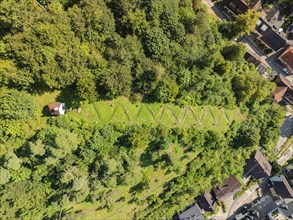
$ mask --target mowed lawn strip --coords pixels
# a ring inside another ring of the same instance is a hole
[[[75,111],[69,112],[68,115],[81,118],[105,125],[111,123],[138,124],[144,124],[154,126],[156,126],[160,124],[169,127],[175,127],[186,128],[195,127],[201,130],[208,130],[226,131],[231,123],[234,121],[239,122],[244,119],[244,117],[238,108],[232,110],[211,106],[193,106],[181,107],[173,104],[151,103],[152,104],[144,103],[132,103],[126,98],[121,97],[110,101],[100,101],[90,104],[86,104],[81,107],[81,111],[79,114]]]

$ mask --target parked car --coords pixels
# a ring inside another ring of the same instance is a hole
[[[289,74],[289,70],[286,68],[281,69],[287,74]]]

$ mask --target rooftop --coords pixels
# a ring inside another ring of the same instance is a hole
[[[279,176],[274,176],[269,179],[274,187],[275,191],[277,194],[277,195],[282,197],[283,199],[288,198],[293,198],[293,189],[292,189],[284,175],[277,175]]]
[[[280,56],[279,59],[288,70],[293,74],[293,46],[289,46]]]
[[[287,90],[287,87],[283,87],[279,86],[272,92],[273,97],[274,95],[274,99],[277,103],[281,102]]]
[[[264,18],[260,18],[257,25],[256,30],[261,36],[260,39],[272,49],[275,51],[277,51],[286,46],[287,42],[286,38],[274,30],[273,31],[273,26]]]
[[[213,190],[214,193],[218,199],[223,199],[228,195],[237,191],[241,189],[241,185],[237,178],[234,176],[230,176],[230,177],[224,180],[222,184],[219,185],[214,189]]]
[[[281,74],[277,76],[274,81],[275,81],[275,83],[279,86],[284,87],[288,87],[288,89],[293,90],[293,88],[292,84],[289,79],[288,79],[283,75]]]
[[[267,161],[266,157],[262,154],[260,150],[257,150],[254,157],[258,162],[259,164],[268,175],[270,175],[272,168],[271,164]]]
[[[182,213],[178,215],[173,219],[178,220],[203,220],[205,219],[203,215],[202,216],[202,212],[201,210],[197,204],[194,205]]]
[[[278,7],[273,7],[268,13],[266,17],[266,18],[273,26],[276,30],[280,31],[280,29],[284,22],[284,19],[282,15],[281,17],[281,12]]]
[[[212,197],[211,193],[207,192],[205,192],[205,193],[197,198],[197,203],[199,207],[205,211],[209,212],[213,212],[215,210],[216,206],[216,204]]]
[[[63,115],[65,112],[65,103],[57,102],[51,102],[53,103],[49,103],[48,106],[49,110],[52,116],[53,115],[57,116],[59,115]]]

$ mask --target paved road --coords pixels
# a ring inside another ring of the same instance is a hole
[[[238,197],[230,207],[228,211],[227,217],[229,217],[226,219],[234,219],[234,215],[236,210],[243,205],[247,203],[249,203],[258,197],[258,194],[256,192],[257,188],[259,188],[258,184],[255,184],[248,189],[242,194]]]
[[[291,137],[289,136],[293,134],[293,114],[288,112],[286,115],[286,118],[281,128],[281,132],[280,136],[283,137]]]

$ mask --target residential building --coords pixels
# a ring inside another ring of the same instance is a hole
[[[235,15],[242,14],[246,12],[250,9],[255,11],[259,9],[261,5],[262,1],[260,0],[225,0],[222,2],[222,6],[226,11]]]
[[[266,19],[273,27],[274,28],[279,32],[283,31],[282,28],[281,28],[284,22],[285,21],[283,15],[282,17],[281,12],[279,8],[275,6],[275,7],[272,8],[267,14],[265,18],[266,18]]]
[[[285,76],[281,74],[277,76],[274,80],[274,81],[277,85],[278,86],[287,87],[289,91],[290,90],[293,90],[293,86],[291,81],[287,78],[289,77],[285,77]]]
[[[275,52],[276,52],[283,48],[288,44],[287,39],[278,32],[279,30],[274,29],[272,24],[271,24],[264,18],[260,18],[257,23],[257,24],[256,28],[254,32],[257,36],[257,39],[261,41]]]
[[[53,102],[49,104],[48,103],[48,108],[50,112],[51,115],[56,116],[62,115],[65,114],[65,109],[66,111],[65,104],[66,103],[57,102]]]
[[[272,211],[278,208],[277,207],[277,206],[271,198],[267,195],[265,195],[265,196],[255,200],[255,201],[247,206],[248,207],[243,209],[241,213],[240,213],[234,216],[236,220],[245,219],[249,219],[254,220],[265,219],[265,216]]]
[[[260,65],[261,63],[261,61],[252,54],[248,52],[246,52],[244,56],[244,58],[247,62],[252,63],[256,66]]]
[[[293,74],[293,46],[289,46],[279,57],[280,58],[278,58],[283,65],[287,68],[290,74]]]
[[[202,220],[206,219],[204,218],[202,210],[199,208],[198,204],[195,203],[194,205],[189,208],[185,211],[180,214],[175,216],[174,219],[175,220]]]
[[[206,212],[214,212],[216,207],[216,203],[213,198],[211,194],[212,193],[207,192],[197,198],[197,200],[196,200],[199,207]]]
[[[274,80],[277,85],[277,87],[272,93],[273,96],[275,101],[278,103],[282,100],[283,100],[290,104],[293,104],[293,83],[290,81],[291,77],[292,76],[285,77],[284,75],[280,74]]]
[[[224,180],[222,184],[218,185],[217,187],[213,189],[213,192],[215,196],[218,200],[222,200],[222,201],[233,195],[237,192],[241,190],[241,185],[237,178],[234,176],[230,176],[230,177]]]
[[[276,103],[280,103],[283,99],[283,98],[286,93],[288,88],[286,87],[284,87],[278,86],[272,93],[274,99]]]
[[[244,172],[245,176],[250,176],[250,174],[253,178],[258,179],[268,177],[270,176],[272,168],[271,164],[267,161],[266,157],[262,154],[260,150],[257,150],[251,157],[251,158],[246,161],[245,171]]]
[[[293,187],[293,163],[292,163],[287,166],[283,168],[283,173],[284,175],[287,179],[291,187]]]
[[[245,220],[247,219],[252,220],[265,220],[288,219],[292,219],[293,215],[293,201],[287,204],[283,201],[285,200],[279,199],[275,200],[268,195],[266,195],[262,197],[257,199],[250,204],[249,204],[239,213],[235,215],[235,219],[238,220]]]
[[[293,189],[292,189],[284,175],[277,175],[279,176],[274,176],[269,179],[271,183],[274,188],[274,190],[276,194],[284,199],[289,198],[293,198]]]

